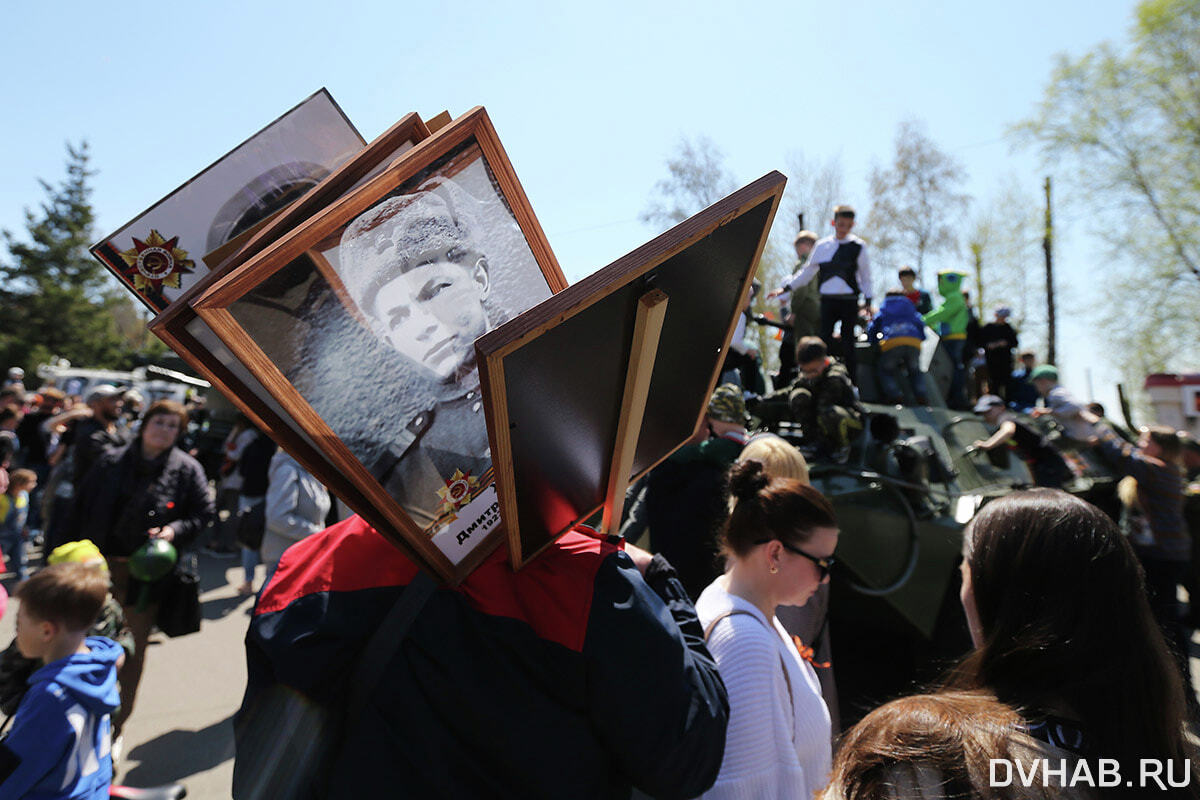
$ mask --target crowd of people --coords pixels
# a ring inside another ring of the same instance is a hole
[[[877,308],[873,304],[875,287],[867,243],[852,233],[857,215],[850,205],[835,206],[831,223],[835,233],[823,238],[809,230],[801,230],[793,240],[797,259],[794,272],[765,295],[778,303],[782,324],[761,318],[754,321],[781,326],[778,374],[772,376],[778,389],[799,377],[797,351],[804,336],[820,336],[832,356],[844,365],[852,383],[859,385],[858,346],[860,328],[875,355],[871,376],[878,385],[881,402],[901,403],[910,396],[920,405],[928,404],[928,388],[917,357],[928,328],[937,333],[954,367],[944,399],[950,407],[963,410],[982,394],[996,394],[1020,410],[1031,408],[1036,400],[1027,387],[1034,353],[1020,352],[1022,368],[1014,371],[1014,359],[1019,347],[1017,332],[1011,325],[1012,309],[1002,305],[995,308],[994,319],[981,325],[964,284],[966,273],[951,269],[939,271],[937,288],[942,302],[935,307],[931,294],[917,285],[917,272],[910,266],[902,267]],[[746,354],[758,355],[744,340],[744,319],[737,330],[730,356],[740,378],[747,373]],[[758,393],[751,384],[740,380],[745,389]],[[909,305],[898,303],[898,298],[908,299]]]
[[[748,406],[743,385],[718,385],[696,434],[631,490],[619,536],[604,536],[580,524],[515,572],[503,547],[492,552],[457,586],[440,586],[359,516],[333,522],[330,494],[266,433],[240,417],[225,437],[220,457],[207,472],[189,439],[197,411],[169,399],[149,403],[107,383],[76,399],[48,386],[27,393],[18,376],[0,391],[0,544],[20,601],[16,640],[0,660],[0,703],[13,722],[0,746],[0,797],[103,797],[146,663],[146,649],[165,595],[135,563],[146,547],[200,548],[214,558],[241,556],[241,595],[257,594],[246,640],[248,684],[235,724],[234,797],[562,797],[918,799],[983,798],[1200,797],[1185,730],[1200,723],[1187,660],[1196,608],[1186,614],[1177,589],[1200,589],[1195,500],[1200,494],[1200,442],[1156,425],[1131,443],[1059,384],[1057,370],[1021,353],[1005,308],[974,332],[960,271],[939,274],[937,306],[905,268],[875,314],[868,247],[853,234],[854,209],[838,206],[830,238],[797,237],[798,270],[770,295],[790,293],[792,380]],[[1031,464],[1034,487],[985,504],[963,530],[959,608],[973,646],[936,684],[885,703],[843,731],[829,643],[828,610],[841,530],[834,504],[808,480],[813,457],[842,461],[868,421],[857,387],[854,328],[861,323],[878,346],[878,383],[886,400],[927,402],[932,391],[917,356],[928,329],[935,329],[952,362],[946,403],[978,412],[996,431],[973,448],[1014,447]],[[1016,411],[1052,417],[1065,435],[1123,475],[1119,521],[1062,489],[1071,471],[1037,425]],[[754,429],[751,413],[761,421],[789,419],[806,431],[803,445]],[[1130,783],[1066,780],[1103,761]],[[1063,763],[1031,788],[1010,777]],[[1158,785],[1144,784],[1146,762],[1159,763]],[[40,540],[45,566],[28,557],[27,546]],[[1008,764],[1009,782],[997,778],[996,763]]]
[[[0,796],[82,797],[121,754],[122,731],[134,708],[151,635],[158,622],[167,582],[143,580],[135,563],[148,542],[168,542],[177,554],[193,551],[204,538],[208,552],[219,552],[227,531],[236,530],[242,546],[245,581],[238,592],[250,595],[261,550],[269,572],[289,544],[326,526],[331,501],[324,487],[269,439],[241,422],[230,434],[224,463],[210,476],[197,458],[196,435],[207,414],[202,399],[185,405],[165,398],[145,406],[138,391],[109,384],[94,385],[83,397],[69,396],[51,384],[26,392],[19,370],[12,370],[0,392],[0,547],[8,577],[0,591],[13,587],[22,601],[17,639],[0,658],[0,704],[14,721],[10,739],[19,762],[8,764],[14,773],[0,784]],[[66,718],[50,720],[44,699],[21,699],[40,690],[64,696],[98,714],[78,743],[80,764],[43,771],[45,757],[31,759],[17,739],[32,736],[61,736]],[[235,474],[243,480],[235,486],[232,514],[217,515],[212,487]],[[89,675],[83,682],[107,685],[109,667],[114,694],[80,695],[81,681],[63,676],[78,669]],[[95,664],[88,660],[98,652],[90,633],[121,642],[116,657],[106,648]],[[90,611],[99,573],[108,594],[99,611]],[[42,668],[49,654],[70,662],[51,675]],[[28,553],[36,547],[46,566],[35,571]],[[24,643],[34,629],[45,632],[41,646]],[[84,563],[87,572],[57,568],[57,562]],[[62,792],[37,795],[53,783]]]
[[[364,650],[417,588],[416,568],[356,518],[289,549],[260,600],[248,637],[251,681],[239,718],[235,797],[351,796],[402,784],[437,797],[495,796],[709,798],[985,798],[1200,797],[1185,731],[1197,723],[1174,589],[1191,551],[1182,532],[1183,438],[1151,428],[1136,447],[1115,439],[1091,411],[1078,412],[1099,452],[1142,482],[1140,530],[1131,535],[1097,508],[1056,488],[1021,490],[986,504],[963,532],[961,610],[975,647],[937,684],[880,706],[848,730],[840,730],[825,631],[829,581],[834,580],[839,524],[832,503],[811,485],[802,451],[772,433],[751,434],[739,387],[725,384],[714,392],[698,435],[659,467],[627,511],[622,540],[578,528],[516,574],[495,554],[460,586],[433,591],[399,643],[389,644],[363,700],[336,678]],[[1135,783],[1110,786],[1068,777],[1100,760]],[[1029,789],[1010,776],[1048,766],[1057,774]],[[1147,760],[1165,766],[1158,782],[1140,783]],[[298,775],[288,759],[298,752],[311,753],[310,770]],[[295,718],[305,737],[284,736],[275,723]],[[648,532],[654,557],[629,542]],[[376,566],[370,581],[353,569],[368,561]],[[1008,784],[992,771],[994,761],[1008,765]]]

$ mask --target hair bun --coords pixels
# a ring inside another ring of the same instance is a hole
[[[740,501],[748,499],[753,497],[770,483],[770,477],[765,473],[763,464],[755,459],[736,462],[730,471],[729,482],[730,493]]]

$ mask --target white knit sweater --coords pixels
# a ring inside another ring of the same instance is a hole
[[[728,693],[731,708],[724,759],[715,785],[702,796],[708,800],[787,800],[812,798],[828,781],[831,763],[830,715],[821,696],[819,681],[811,665],[801,659],[790,637],[774,617],[769,620],[753,604],[727,591],[727,576],[721,576],[704,590],[696,605],[701,625],[707,630],[712,621],[731,611],[743,612],[720,619],[709,634],[708,646],[717,663]]]

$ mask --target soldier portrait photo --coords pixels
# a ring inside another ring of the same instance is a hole
[[[425,172],[413,190],[393,192],[230,307],[234,316],[368,472],[430,536],[491,482],[491,460],[474,347],[476,338],[550,295],[547,282],[514,217],[496,189],[486,163],[477,151],[451,159],[452,169]]]

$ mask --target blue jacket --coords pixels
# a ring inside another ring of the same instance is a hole
[[[885,299],[876,317],[872,320],[868,330],[868,336],[873,339],[877,336],[882,336],[881,349],[885,350],[902,345],[920,347],[920,342],[925,339],[925,325],[916,307],[908,298],[901,296],[892,296]]]
[[[111,639],[89,636],[86,641],[91,653],[68,656],[44,666],[29,678],[29,688],[16,713],[10,733],[0,746],[0,800],[23,798],[27,800],[103,800],[107,798],[112,775],[110,714],[119,706],[116,663],[123,649]]]

